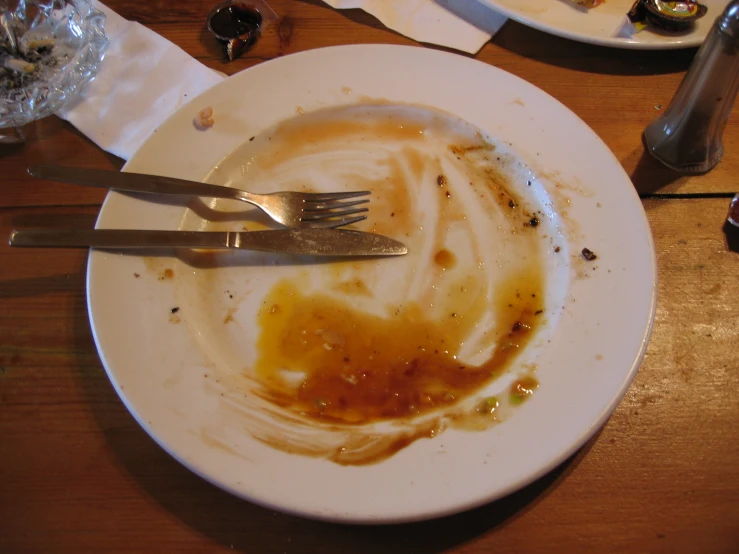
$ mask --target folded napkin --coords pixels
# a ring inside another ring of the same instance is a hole
[[[111,41],[97,75],[73,102],[57,113],[105,150],[125,159],[129,158],[157,127],[189,100],[222,80],[222,75],[202,64],[165,38],[137,23],[126,20],[99,2],[93,2],[94,7],[106,15],[105,31]]]
[[[337,9],[346,9],[359,8],[373,15],[387,27],[417,41],[451,48],[473,54],[479,51],[501,27],[505,23],[506,18],[476,0],[324,0],[324,2]]]

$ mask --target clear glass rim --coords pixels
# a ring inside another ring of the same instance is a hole
[[[17,100],[7,97],[0,97],[0,128],[19,127],[52,114],[73,99],[85,85],[94,78],[104,57],[109,41],[104,29],[106,16],[93,7],[90,0],[20,0],[16,11],[25,10],[27,6],[37,6],[48,16],[42,20],[47,21],[52,14],[57,17],[66,18],[68,28],[72,21],[82,32],[82,45],[68,61],[43,82],[33,82],[22,88],[14,89],[7,92],[17,95]],[[5,2],[0,2],[3,7]]]

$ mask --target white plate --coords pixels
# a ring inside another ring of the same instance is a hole
[[[482,0],[501,13],[528,26],[569,39],[599,45],[635,49],[672,49],[699,46],[704,40],[714,21],[728,4],[730,0],[700,0],[708,9],[706,15],[697,21],[692,29],[684,33],[668,33],[649,28],[634,34],[625,16],[633,4],[633,0],[607,0],[604,4],[588,10],[569,3],[568,0]]]
[[[601,426],[624,395],[641,362],[651,330],[655,306],[655,259],[650,231],[639,198],[615,157],[585,124],[553,98],[520,79],[494,67],[459,56],[421,48],[358,45],[315,50],[270,61],[229,78],[189,104],[158,129],[126,166],[126,170],[226,183],[247,172],[251,188],[296,185],[296,176],[320,187],[336,188],[359,177],[376,180],[370,219],[359,226],[367,230],[374,224],[410,245],[407,257],[361,262],[360,266],[304,265],[271,256],[225,255],[216,269],[208,256],[181,259],[92,252],[88,272],[88,303],[96,342],[108,375],[128,409],[158,443],[191,470],[236,495],[275,509],[327,520],[361,522],[411,521],[454,513],[500,498],[546,473],[567,458]],[[449,428],[434,437],[416,441],[383,460],[369,465],[341,465],[325,458],[343,456],[338,448],[354,439],[398,438],[398,425],[332,430],[319,426],[281,423],[288,441],[276,448],[262,441],[275,430],[274,406],[254,396],[255,381],[244,376],[253,366],[258,331],[255,314],[276,278],[287,278],[328,292],[347,275],[359,275],[374,297],[350,296],[361,310],[383,314],[410,299],[451,290],[446,275],[477,275],[481,303],[466,304],[491,306],[506,273],[525,266],[526,260],[541,262],[544,285],[539,295],[546,310],[536,335],[506,373],[467,399],[466,408],[490,394],[503,395],[516,376],[535,367],[540,388],[505,421],[479,432]],[[448,165],[456,163],[431,123],[422,144],[441,157],[449,182],[439,186],[436,173],[413,176],[412,163],[404,168],[408,188],[418,187],[407,204],[386,202],[404,197],[389,194],[381,173],[392,156],[383,149],[404,146],[407,137],[364,144],[361,135],[349,136],[336,153],[317,158],[299,150],[311,142],[295,143],[274,172],[251,171],[270,158],[251,156],[252,149],[275,145],[264,130],[282,120],[311,117],[316,110],[378,101],[428,106],[474,124],[498,146],[492,158],[524,210],[540,211],[537,229],[506,223],[507,200],[492,204],[479,173],[474,189]],[[202,220],[208,209],[111,193],[105,201],[97,226],[105,228],[238,228],[241,224],[228,215],[213,225]],[[435,238],[442,237],[459,262],[446,273],[430,266]],[[213,106],[216,124],[205,132],[194,129],[193,116],[204,106]],[[464,206],[467,214],[433,221],[448,200]],[[406,225],[391,226],[388,211],[412,210]],[[315,456],[285,453],[291,445],[303,450],[316,443]],[[585,246],[599,255],[595,262],[586,262],[579,253]]]

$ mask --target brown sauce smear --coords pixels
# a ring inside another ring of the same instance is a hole
[[[270,151],[260,153],[258,163],[264,169],[269,169],[298,156],[322,150],[326,143],[360,139],[367,136],[376,139],[412,141],[423,140],[424,125],[406,120],[398,120],[392,117],[388,117],[374,121],[362,120],[335,120],[315,118],[306,118],[304,122],[292,119],[278,126],[270,139],[274,137]],[[285,127],[290,128],[286,133]]]
[[[443,269],[452,269],[456,264],[456,256],[452,252],[445,248],[436,252],[434,259],[435,264]]]
[[[267,388],[265,396],[278,405],[310,418],[353,424],[412,417],[450,406],[498,376],[535,333],[538,326],[542,284],[538,273],[515,276],[500,293],[493,308],[498,316],[498,341],[489,359],[479,366],[468,365],[458,359],[460,345],[478,319],[451,312],[445,321],[428,321],[419,305],[400,306],[394,314],[386,318],[359,311],[344,302],[325,295],[305,295],[290,281],[282,281],[268,294],[258,317],[261,333],[258,342],[259,358],[256,365],[257,374]]]
[[[416,166],[415,172],[422,172],[420,155],[413,149],[405,147],[401,153],[381,161],[380,164],[388,167],[388,174],[385,180],[379,182],[367,181],[363,182],[361,186],[377,193],[371,199],[373,213],[380,214],[384,217],[373,217],[371,232],[375,233],[392,235],[396,233],[410,235],[414,226],[413,215],[413,200],[409,194],[403,169],[404,164]]]
[[[347,281],[343,281],[335,286],[334,289],[340,291],[346,294],[370,297],[374,296],[372,292],[364,281],[358,277]]]

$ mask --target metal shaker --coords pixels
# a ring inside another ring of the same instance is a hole
[[[683,173],[698,174],[708,172],[718,164],[723,154],[722,136],[739,88],[739,0],[733,0],[716,20],[666,111],[658,118],[646,127],[643,137],[647,150],[657,159],[667,166]]]

